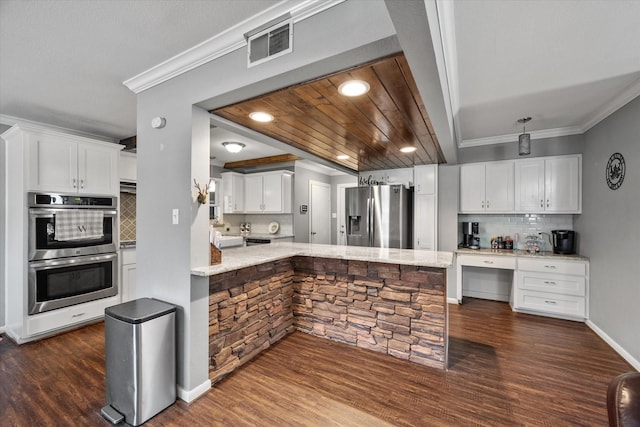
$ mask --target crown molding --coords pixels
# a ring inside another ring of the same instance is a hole
[[[17,125],[26,128],[42,130],[49,130],[62,133],[95,140],[112,143],[119,143],[119,141],[115,139],[103,136],[62,127],[52,125],[40,122],[29,120],[7,115],[0,114],[0,124],[10,126]]]
[[[155,86],[247,45],[247,42],[244,35],[251,30],[286,14],[290,14],[294,24],[339,4],[346,0],[307,0],[302,2],[294,0],[285,0],[241,22],[205,41],[129,79],[122,83],[136,94]]]
[[[624,91],[613,99],[613,100],[606,104],[582,125],[583,133],[589,130],[619,109],[640,95],[640,79],[639,79],[633,83]]]
[[[459,144],[459,148],[465,148],[497,144],[509,143],[518,141],[518,138],[521,133],[517,133],[511,134],[497,136],[464,140]],[[567,127],[528,132],[531,136],[531,140],[536,140],[584,133],[583,127],[578,126],[574,126],[572,127]]]

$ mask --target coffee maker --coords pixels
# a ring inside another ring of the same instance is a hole
[[[553,253],[558,254],[575,254],[576,238],[576,233],[571,230],[552,230],[553,248]]]
[[[480,247],[479,237],[476,236],[479,234],[479,222],[462,222],[462,226],[463,240],[460,246],[462,248],[479,249]]]

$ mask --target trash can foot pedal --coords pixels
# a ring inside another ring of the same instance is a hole
[[[107,405],[101,409],[101,415],[106,419],[113,424],[118,424],[124,420],[124,415],[119,412],[110,405]]]

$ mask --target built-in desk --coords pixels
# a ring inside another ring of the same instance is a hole
[[[463,271],[465,266],[513,270],[512,286],[509,301],[513,311],[584,321],[588,318],[588,258],[577,255],[561,255],[550,252],[529,253],[521,250],[460,249],[456,250],[456,287],[458,302],[463,303],[462,289]]]

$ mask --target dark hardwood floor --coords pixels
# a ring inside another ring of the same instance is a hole
[[[607,384],[614,375],[634,369],[584,324],[513,313],[507,304],[468,298],[463,306],[450,306],[450,369],[445,372],[297,332],[287,337],[214,387],[191,405],[179,401],[144,425],[151,426],[191,425],[226,426],[462,426],[567,426],[572,425],[607,426],[605,399]],[[0,342],[0,426],[110,426],[98,413],[104,404],[104,326],[99,323],[39,342],[17,346],[6,338]]]

